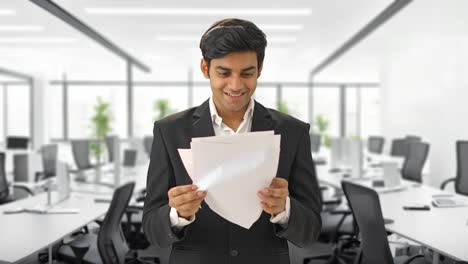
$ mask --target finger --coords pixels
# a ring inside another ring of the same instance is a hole
[[[272,181],[270,185],[270,187],[275,188],[287,188],[288,186],[288,181],[286,179],[275,177]]]
[[[190,213],[194,213],[198,211],[200,207],[200,205],[203,200],[203,198],[199,198],[191,202],[183,204],[177,207],[176,210],[181,212]]]
[[[270,196],[266,196],[261,193],[259,193],[258,196],[262,202],[263,202],[269,205],[270,206],[282,206],[284,203],[285,205],[285,199],[284,197],[280,198]]]
[[[171,197],[170,200],[170,204],[174,205],[175,206],[179,206],[183,204],[190,203],[198,199],[202,198],[202,199],[206,196],[206,192],[196,191],[192,191],[175,197]]]
[[[262,194],[266,195],[264,196],[269,196],[281,198],[285,197],[289,195],[289,192],[287,188],[265,188],[261,190]]]
[[[180,185],[182,186],[178,186],[171,188],[168,192],[168,196],[171,197],[175,197],[183,194],[188,192],[197,190],[198,187],[194,185]]]

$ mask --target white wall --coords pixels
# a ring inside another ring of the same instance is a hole
[[[468,10],[467,1],[415,1],[409,9],[384,32],[393,35],[395,39],[383,50],[381,74],[382,92],[382,130],[387,139],[413,134],[422,136],[423,140],[431,144],[429,158],[431,170],[430,176],[423,181],[438,187],[443,180],[455,176],[455,141],[459,139],[468,139],[468,77],[467,73],[468,63],[468,20],[461,10]],[[407,23],[410,16],[413,22]]]

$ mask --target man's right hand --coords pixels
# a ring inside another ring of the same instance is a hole
[[[169,205],[170,207],[175,208],[179,216],[188,220],[191,216],[195,215],[198,211],[202,202],[206,196],[206,191],[197,191],[198,187],[194,185],[184,185],[178,186],[172,188],[168,191]]]

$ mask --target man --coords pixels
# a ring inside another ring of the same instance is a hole
[[[202,35],[200,46],[202,52],[201,69],[205,77],[210,80],[212,92],[211,98],[198,107],[189,109],[154,123],[154,138],[147,180],[147,195],[144,209],[143,224],[145,233],[150,242],[163,247],[173,245],[169,263],[219,264],[224,263],[276,263],[280,264],[289,263],[287,240],[299,246],[308,246],[315,242],[321,228],[320,212],[321,208],[318,186],[310,150],[309,125],[282,113],[264,107],[252,99],[262,68],[266,44],[266,35],[251,22],[238,19],[226,19],[217,22]],[[269,185],[258,191],[257,195],[263,209],[262,215],[248,230],[227,221],[212,211],[203,201],[207,192],[197,191],[186,171],[177,150],[179,148],[190,148],[191,138],[271,130],[281,135],[280,157],[277,175]]]

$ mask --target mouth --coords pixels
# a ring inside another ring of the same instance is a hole
[[[235,98],[239,98],[245,95],[246,93],[247,92],[242,92],[234,93],[224,92],[224,94],[235,99]]]

